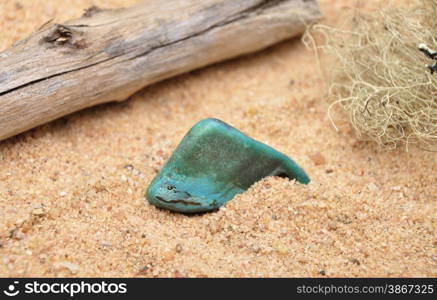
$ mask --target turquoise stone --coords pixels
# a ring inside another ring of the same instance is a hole
[[[193,126],[183,139],[168,161],[153,180],[148,188],[146,195],[149,202],[158,207],[185,213],[194,213],[205,212],[217,209],[238,194],[244,192],[254,183],[267,176],[281,176],[296,180],[301,183],[307,184],[310,180],[304,171],[290,158],[268,146],[251,138],[229,125],[217,119],[204,119]]]

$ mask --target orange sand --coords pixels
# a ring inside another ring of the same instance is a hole
[[[414,149],[380,152],[374,145],[358,142],[343,115],[335,114],[341,131],[334,131],[326,115],[328,103],[311,53],[296,38],[256,54],[219,64],[145,88],[125,102],[100,106],[74,114],[0,143],[0,276],[135,276],[158,277],[323,276],[433,276],[437,276],[436,232],[437,226],[437,155]],[[207,117],[215,117],[231,124],[251,136],[289,155],[305,168],[313,180],[309,186],[303,186],[282,178],[266,178],[216,212],[198,216],[187,216],[156,209],[143,200],[144,190],[189,128],[197,121]],[[80,16],[84,9],[94,4],[104,7],[130,6],[136,0],[83,0],[79,1],[57,0],[3,0],[0,4],[0,50],[25,37],[52,17],[57,22]],[[322,0],[322,9],[330,25],[348,12],[341,7],[350,1]]]

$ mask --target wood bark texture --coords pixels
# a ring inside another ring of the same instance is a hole
[[[0,53],[0,140],[84,108],[107,102],[124,100],[143,87],[164,79],[223,60],[259,50],[288,38],[301,34],[305,30],[305,25],[318,20],[321,16],[317,0],[148,0],[130,8],[103,10],[93,6],[79,19],[69,21],[63,24],[54,24],[41,29],[12,47]]]

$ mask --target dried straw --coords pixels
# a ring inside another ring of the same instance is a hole
[[[437,47],[437,0],[421,0],[410,6],[385,8],[371,14],[355,11],[351,15],[348,31],[319,24],[312,26],[304,36],[304,43],[314,49],[334,55],[335,63],[329,70],[324,69],[322,73],[327,73],[329,92],[334,98],[329,112],[330,120],[332,105],[341,104],[348,115],[351,123],[358,133],[361,139],[374,141],[383,147],[394,148],[402,144],[408,145],[413,143],[426,150],[437,151],[437,74],[432,75],[426,66],[434,62],[418,50],[418,44],[425,43],[435,51]],[[321,34],[323,42],[316,41],[315,34]]]

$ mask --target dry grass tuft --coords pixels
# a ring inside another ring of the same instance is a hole
[[[418,45],[424,43],[435,51],[437,47],[437,0],[417,0],[413,5],[402,7],[392,7],[379,10],[377,13],[367,14],[357,11],[351,13],[348,30],[339,29],[320,24],[311,26],[303,38],[307,46],[331,55],[335,58],[335,64],[328,70],[322,70],[326,76],[330,94],[335,99],[332,105],[341,104],[361,139],[374,141],[384,148],[394,148],[400,145],[416,144],[424,150],[437,151],[437,73],[432,74],[426,66],[435,62],[418,50]],[[316,35],[323,39],[315,38]]]

